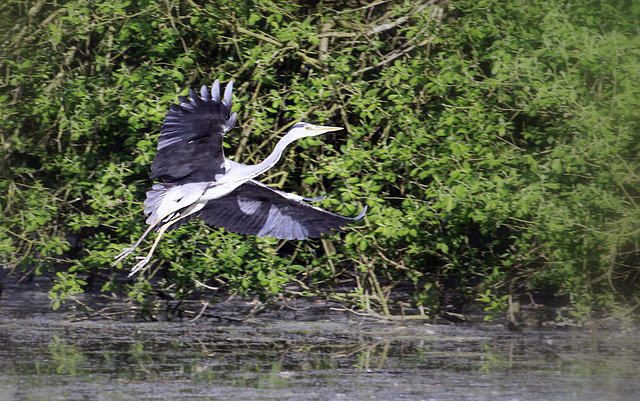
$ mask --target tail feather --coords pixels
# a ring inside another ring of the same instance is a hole
[[[152,189],[146,193],[146,199],[144,203],[145,208],[144,213],[149,216],[146,221],[147,224],[157,224],[161,216],[158,215],[158,210],[165,196],[169,189],[175,185],[169,184],[163,184],[157,183],[152,185]]]
[[[183,185],[179,185],[168,183],[157,183],[152,185],[152,190],[148,191],[144,203],[145,208],[144,213],[148,216],[146,223],[152,226],[158,231],[162,225],[173,220],[175,223],[168,227],[168,231],[175,229],[190,220],[192,214],[200,211],[205,204],[197,201],[206,190],[206,183],[195,183]]]

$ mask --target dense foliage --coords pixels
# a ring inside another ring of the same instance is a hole
[[[323,2],[166,0],[8,1],[0,7],[0,28],[2,32],[0,158],[0,260],[5,267],[33,274],[49,274],[57,280],[52,295],[54,305],[85,288],[88,280],[102,279],[104,291],[122,288],[143,301],[152,288],[170,289],[179,297],[189,295],[197,281],[240,293],[317,295],[319,291],[335,299],[391,314],[397,305],[421,306],[430,311],[454,310],[476,297],[496,312],[518,297],[544,302],[562,297],[572,304],[573,318],[584,319],[599,311],[628,315],[638,304],[640,277],[640,88],[640,4],[632,1],[602,0],[547,2],[473,0],[408,2],[393,0],[365,4],[353,1]],[[309,197],[328,193],[322,207],[351,216],[366,204],[370,207],[365,222],[322,240],[288,242],[226,234],[196,221],[165,236],[156,254],[151,272],[161,268],[163,280],[151,282],[148,273],[132,281],[121,280],[134,261],[112,269],[109,264],[122,247],[134,242],[145,229],[142,206],[159,127],[169,104],[190,87],[209,85],[216,78],[236,81],[234,98],[239,124],[225,139],[229,158],[254,164],[270,152],[277,138],[298,120],[344,126],[346,131],[302,141],[262,180]]]

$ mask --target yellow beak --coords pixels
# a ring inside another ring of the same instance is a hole
[[[328,132],[336,131],[344,129],[341,127],[319,126],[315,126],[311,128],[314,131],[318,131],[318,134],[322,134]]]

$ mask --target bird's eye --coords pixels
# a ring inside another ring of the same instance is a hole
[[[308,130],[310,129],[310,126],[305,126],[305,129]]]

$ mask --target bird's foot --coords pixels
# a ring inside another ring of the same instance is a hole
[[[128,277],[129,278],[133,276],[135,274],[141,269],[150,261],[150,257],[146,256],[148,257],[141,258],[141,259],[133,268],[129,274]]]
[[[128,256],[133,252],[135,248],[133,247],[127,247],[129,248],[124,248],[122,252],[116,256],[114,261],[112,265],[110,266],[114,267]]]

